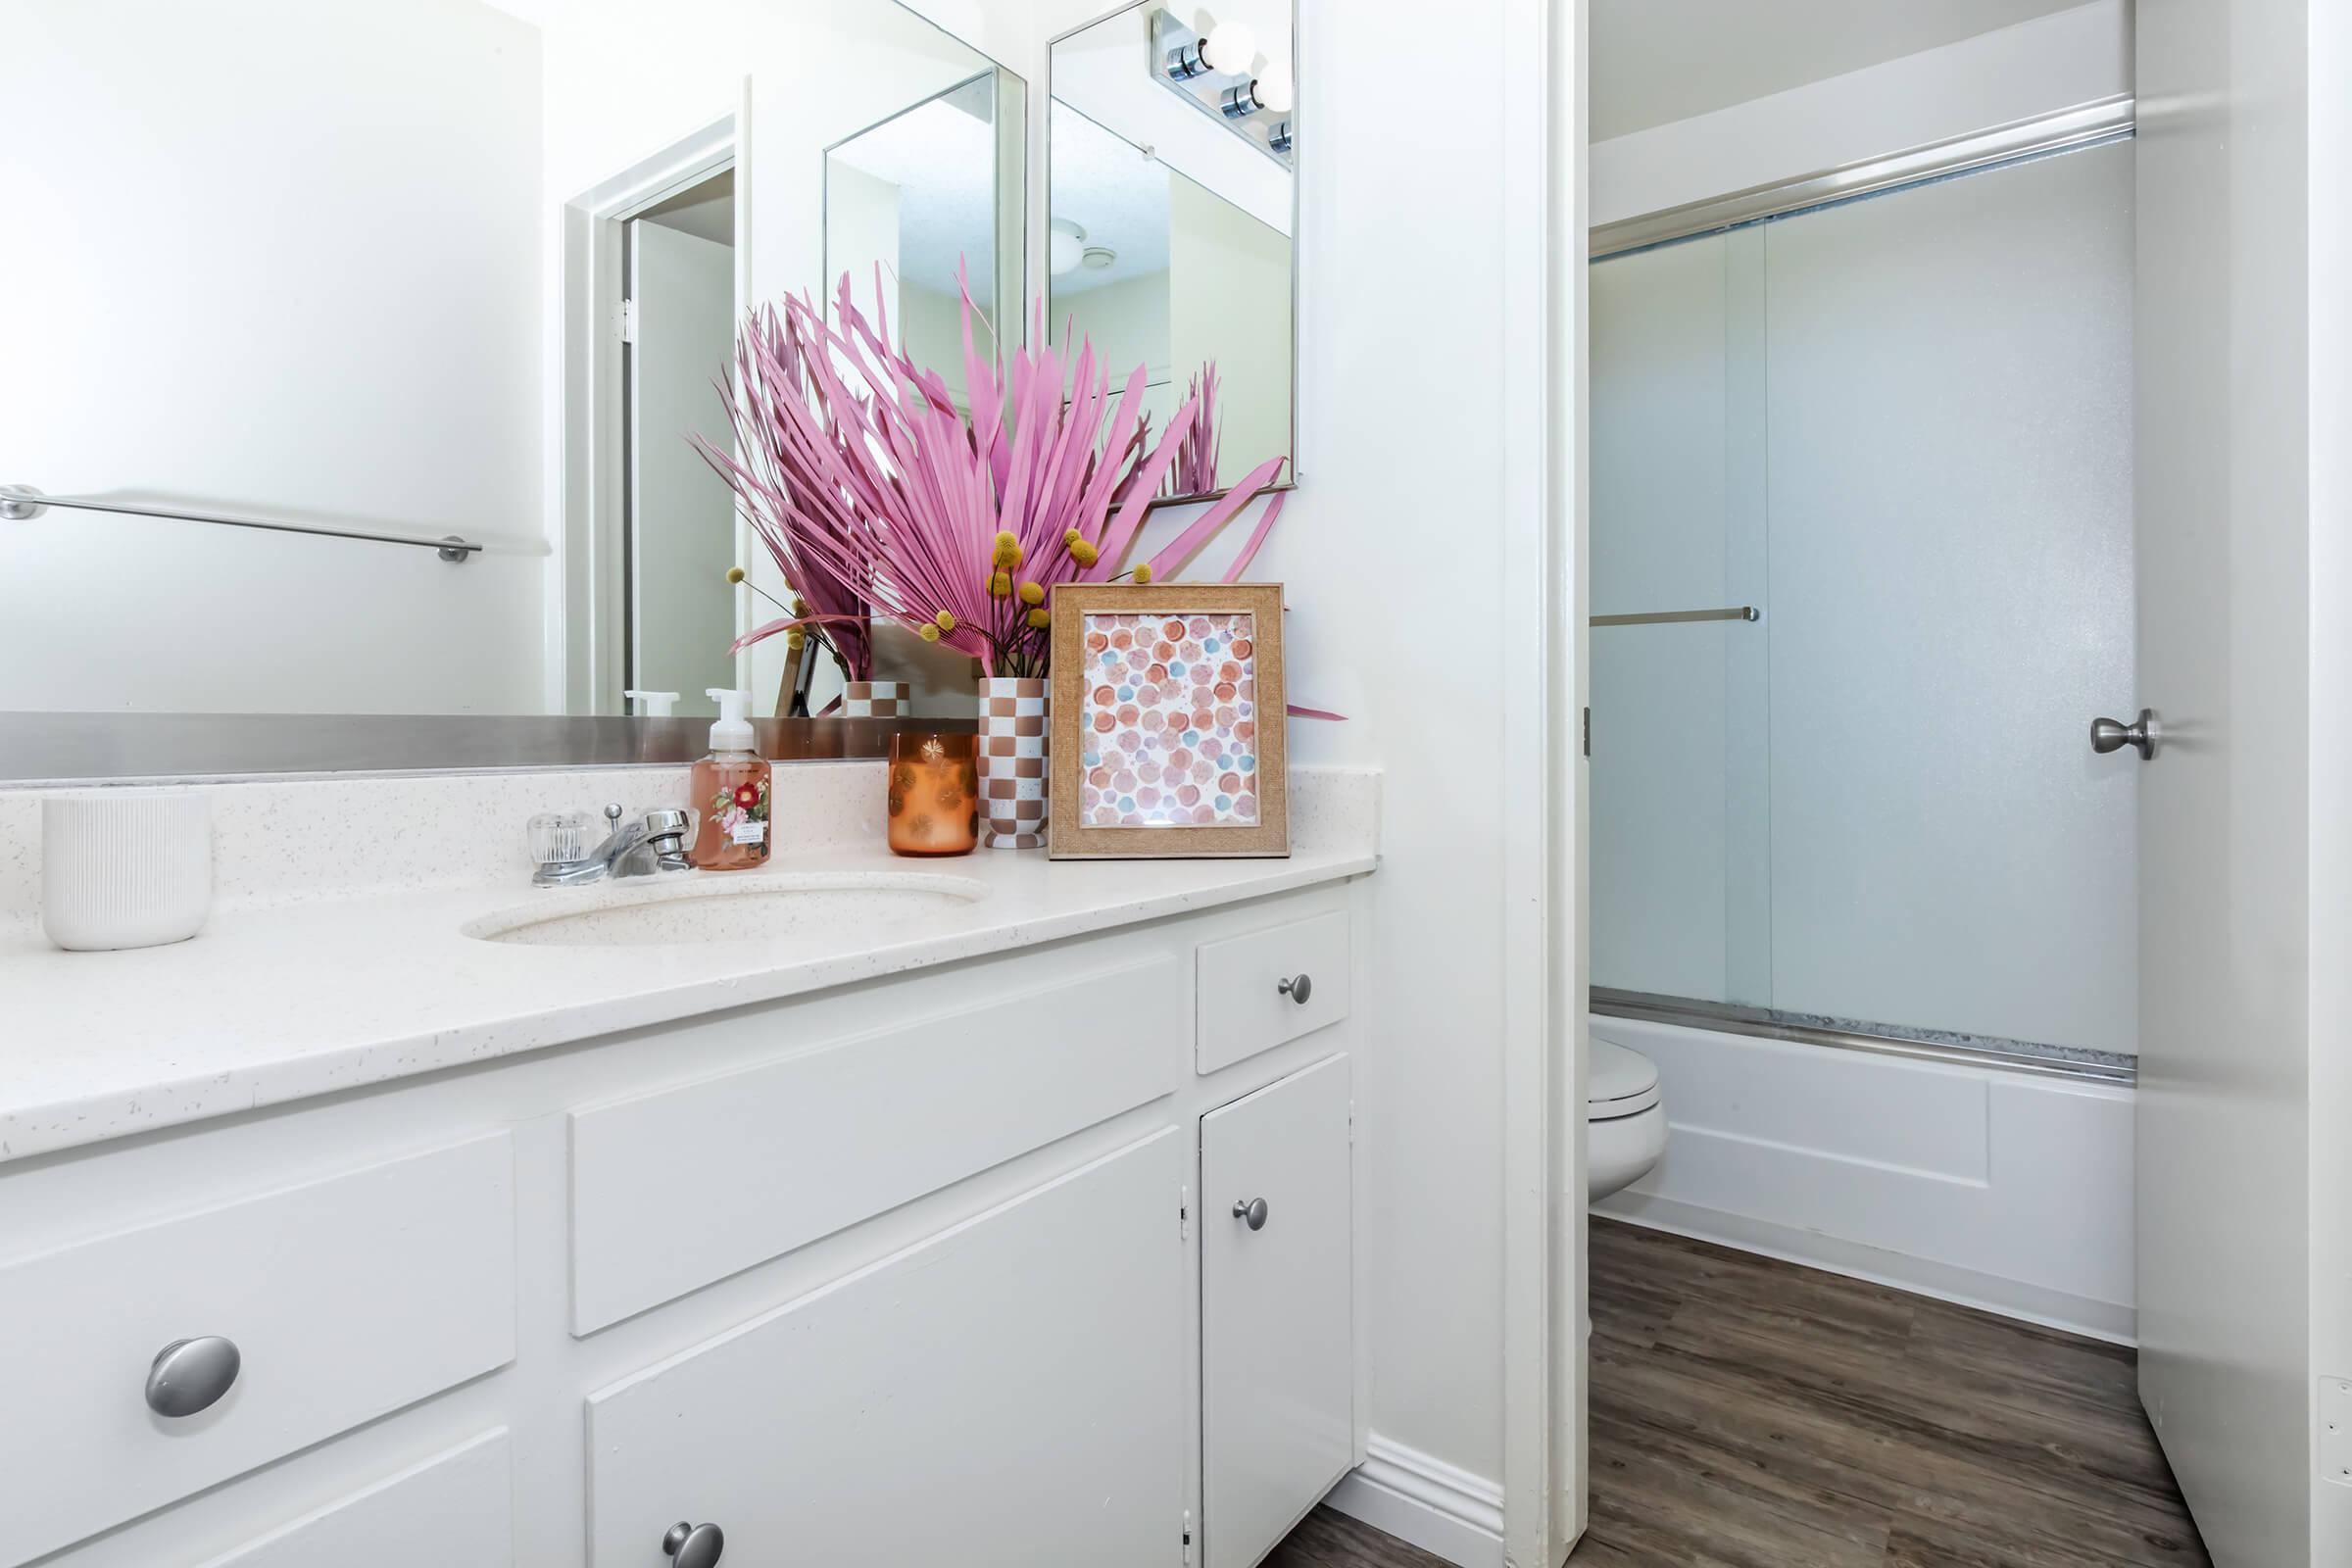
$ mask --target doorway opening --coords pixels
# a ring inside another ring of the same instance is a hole
[[[712,713],[707,688],[744,686],[751,661],[728,650],[749,622],[743,593],[728,582],[729,569],[744,564],[749,543],[727,488],[693,443],[702,436],[727,451],[732,437],[716,385],[731,370],[735,324],[745,309],[749,280],[748,174],[740,155],[740,109],[604,179],[564,207],[563,425],[564,564],[553,616],[564,676],[564,710],[578,714]],[[631,699],[630,693],[674,694],[674,707],[660,699]]]
[[[714,713],[707,690],[736,686],[736,659],[726,648],[734,632],[736,592],[727,575],[738,563],[733,495],[692,443],[700,436],[727,446],[729,438],[712,378],[724,375],[733,352],[735,316],[736,169],[730,164],[623,220],[620,377],[623,481],[621,496],[624,692],[674,694],[676,714]]]

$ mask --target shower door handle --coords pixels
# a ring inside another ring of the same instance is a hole
[[[2107,717],[2095,717],[2091,725],[2091,742],[2094,752],[2103,755],[2131,746],[2138,751],[2143,760],[2152,760],[2160,733],[2157,716],[2152,710],[2142,709],[2134,722],[2129,724]]]

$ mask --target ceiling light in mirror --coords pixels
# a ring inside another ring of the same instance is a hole
[[[1067,220],[1055,219],[1050,226],[1050,270],[1054,275],[1067,274],[1078,268],[1084,258],[1086,233],[1083,227]]]

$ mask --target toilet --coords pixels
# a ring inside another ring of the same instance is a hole
[[[1647,1057],[1595,1032],[1591,1036],[1588,1096],[1588,1200],[1597,1200],[1621,1190],[1648,1172],[1662,1156],[1666,1142],[1666,1120],[1657,1069]]]

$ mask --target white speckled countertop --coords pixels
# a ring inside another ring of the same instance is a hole
[[[529,811],[615,796],[636,807],[683,795],[680,769],[238,783],[213,786],[219,896],[207,929],[186,944],[122,953],[67,953],[51,948],[37,926],[39,791],[0,792],[0,1161],[1098,931],[1361,874],[1377,866],[1379,776],[1370,770],[1296,768],[1291,793],[1293,855],[1284,859],[1050,862],[1041,852],[989,852],[937,862],[893,858],[882,844],[880,762],[795,765],[776,769],[780,845],[772,871],[680,874],[576,890],[533,890],[519,844]],[[858,922],[764,940],[683,947],[532,946],[476,940],[464,929],[524,907],[535,914],[707,879],[736,892],[815,875],[853,887],[912,872],[975,879],[987,893],[969,903],[935,901],[886,929]]]

